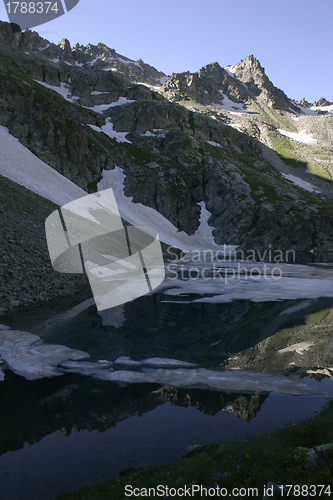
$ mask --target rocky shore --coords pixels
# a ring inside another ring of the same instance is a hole
[[[47,247],[45,233],[45,218],[56,208],[54,204],[4,177],[0,177],[0,278],[0,316],[10,311],[33,308],[45,303],[54,299],[72,295],[89,288],[88,282],[84,275],[62,274],[54,271],[51,264]]]

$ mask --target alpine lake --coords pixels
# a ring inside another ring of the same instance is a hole
[[[178,261],[168,272],[165,282],[155,292],[114,308],[98,312],[90,291],[85,294],[56,301],[32,311],[6,314],[0,321],[14,331],[22,331],[39,336],[41,345],[56,345],[86,352],[90,357],[61,364],[53,376],[30,380],[2,364],[6,376],[0,384],[0,500],[51,499],[62,493],[72,492],[83,486],[114,477],[128,468],[143,468],[179,460],[187,447],[243,438],[268,432],[285,425],[303,420],[321,408],[327,397],[333,397],[332,371],[333,291],[333,266],[323,261],[315,263],[307,260],[283,267],[283,279],[270,281],[262,277],[229,279],[226,267],[235,266],[235,262],[219,264],[222,274],[191,275],[192,263]]]

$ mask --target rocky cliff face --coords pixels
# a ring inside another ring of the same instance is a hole
[[[226,67],[226,70],[237,80],[243,83],[250,93],[263,99],[268,105],[274,108],[287,111],[292,110],[299,111],[283,91],[274,86],[267,76],[259,61],[252,55],[247,55],[246,58],[233,66]]]
[[[322,99],[312,106],[294,102],[272,84],[258,61],[252,55],[237,64],[223,68],[217,63],[209,64],[195,73],[173,74],[170,78],[141,61],[131,61],[102,44],[83,46],[77,44],[72,48],[66,39],[55,46],[28,30],[23,33],[16,27],[0,22],[0,125],[4,126],[39,158],[87,191],[94,192],[103,170],[112,169],[115,164],[123,168],[126,175],[125,194],[159,211],[177,227],[192,235],[198,227],[200,212],[198,203],[204,201],[211,214],[209,221],[217,244],[236,244],[246,248],[292,248],[304,251],[333,249],[333,198],[331,186],[333,171],[332,160],[333,156],[332,117],[329,101]]]
[[[274,86],[265,73],[258,60],[252,55],[248,55],[246,58],[233,66],[227,66],[223,69],[217,62],[209,64],[198,71],[194,73],[187,72],[172,75],[170,79],[164,85],[163,90],[168,96],[172,96],[174,100],[185,100],[189,98],[206,105],[217,103],[224,99],[220,96],[227,95],[234,103],[249,102],[257,97],[264,101],[267,106],[281,110],[288,111],[290,110],[299,111],[299,108],[279,89]]]

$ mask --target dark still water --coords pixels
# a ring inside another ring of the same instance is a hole
[[[250,350],[279,331],[303,325],[322,311],[333,307],[333,299],[319,299],[254,303],[249,301],[236,301],[222,304],[202,303],[166,303],[165,296],[156,294],[144,297],[121,307],[98,314],[90,298],[55,307],[1,318],[1,322],[14,330],[23,330],[39,336],[45,344],[56,344],[87,352],[91,357],[69,365],[63,364],[63,376],[30,381],[10,370],[5,370],[5,380],[0,383],[0,500],[51,499],[61,493],[74,491],[80,487],[114,477],[123,470],[165,463],[179,459],[187,446],[224,441],[267,432],[281,425],[302,420],[320,408],[327,397],[333,395],[331,379],[304,377],[302,382],[323,392],[318,394],[296,396],[299,381],[291,370],[287,379],[295,382],[295,386],[286,387],[275,380],[276,366],[266,364],[266,371],[273,372],[272,377],[260,383],[263,373],[253,374],[259,380],[258,391],[249,384],[250,376],[240,377],[243,368],[252,371],[248,355],[246,367],[240,366],[241,370],[228,370],[232,377],[218,387],[213,375],[230,359]],[[321,359],[315,359],[312,364],[322,366]],[[178,385],[170,383],[176,376]],[[106,369],[102,360],[110,362]]]

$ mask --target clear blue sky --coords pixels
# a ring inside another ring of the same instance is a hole
[[[311,102],[323,96],[333,101],[333,0],[145,0],[80,0],[79,4],[67,14],[53,21],[34,29],[51,42],[58,43],[63,38],[69,39],[71,45],[103,42],[121,54],[135,60],[141,59],[167,74],[189,70],[196,71],[206,64],[216,61],[222,66],[236,63],[250,53],[257,58],[274,84],[286,92],[289,97],[297,99],[304,97]],[[8,20],[3,2],[0,7],[0,20]]]

